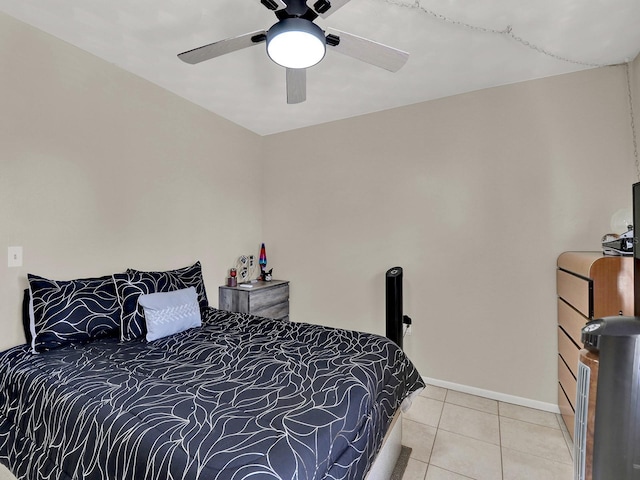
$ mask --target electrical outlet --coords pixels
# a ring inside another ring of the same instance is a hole
[[[23,263],[23,248],[20,246],[9,246],[8,249],[8,267],[21,267]]]

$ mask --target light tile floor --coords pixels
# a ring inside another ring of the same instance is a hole
[[[415,400],[410,410],[403,415],[403,444],[412,448],[412,454],[402,480],[572,480],[573,473],[571,440],[559,415],[432,386],[428,386]]]

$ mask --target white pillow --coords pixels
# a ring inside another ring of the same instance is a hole
[[[147,331],[146,340],[150,341],[181,332],[190,328],[198,327],[202,324],[197,294],[195,287],[190,287],[185,289],[168,292],[162,292],[140,295],[138,303],[143,307]]]

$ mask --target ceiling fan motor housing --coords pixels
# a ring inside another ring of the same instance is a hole
[[[322,60],[326,51],[326,39],[323,30],[313,22],[302,18],[293,17],[282,19],[271,27],[267,32],[267,53],[274,62],[288,68],[307,68],[316,64]]]

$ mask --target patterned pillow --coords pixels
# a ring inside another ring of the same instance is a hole
[[[162,292],[168,292],[183,289],[193,286],[197,292],[199,306],[203,310],[209,307],[202,275],[200,262],[196,262],[194,265],[174,270],[162,272],[147,272],[129,269],[123,274],[114,274],[113,279],[116,285],[117,296],[122,309],[120,326],[121,330],[121,341],[129,341],[144,336],[146,332],[143,308],[137,303],[140,295]]]
[[[148,294],[139,296],[139,304],[143,307],[147,332],[146,340],[151,341],[171,335],[192,328],[202,326],[201,315],[195,287],[173,291]]]
[[[127,273],[140,273],[149,275],[159,279],[165,276],[170,284],[176,287],[171,290],[191,287],[195,287],[198,297],[198,302],[202,311],[209,306],[202,274],[201,262],[197,261],[193,265],[173,270],[156,272],[150,271],[141,271],[134,269],[127,269]]]
[[[30,315],[31,345],[34,353],[56,348],[71,342],[87,341],[93,338],[116,335],[120,327],[121,312],[114,283],[111,276],[65,281],[58,281],[28,274],[28,278],[31,302]]]
[[[31,298],[30,291],[27,287],[24,291],[22,307],[22,320],[23,328],[27,344],[31,345],[32,341],[31,324]]]

